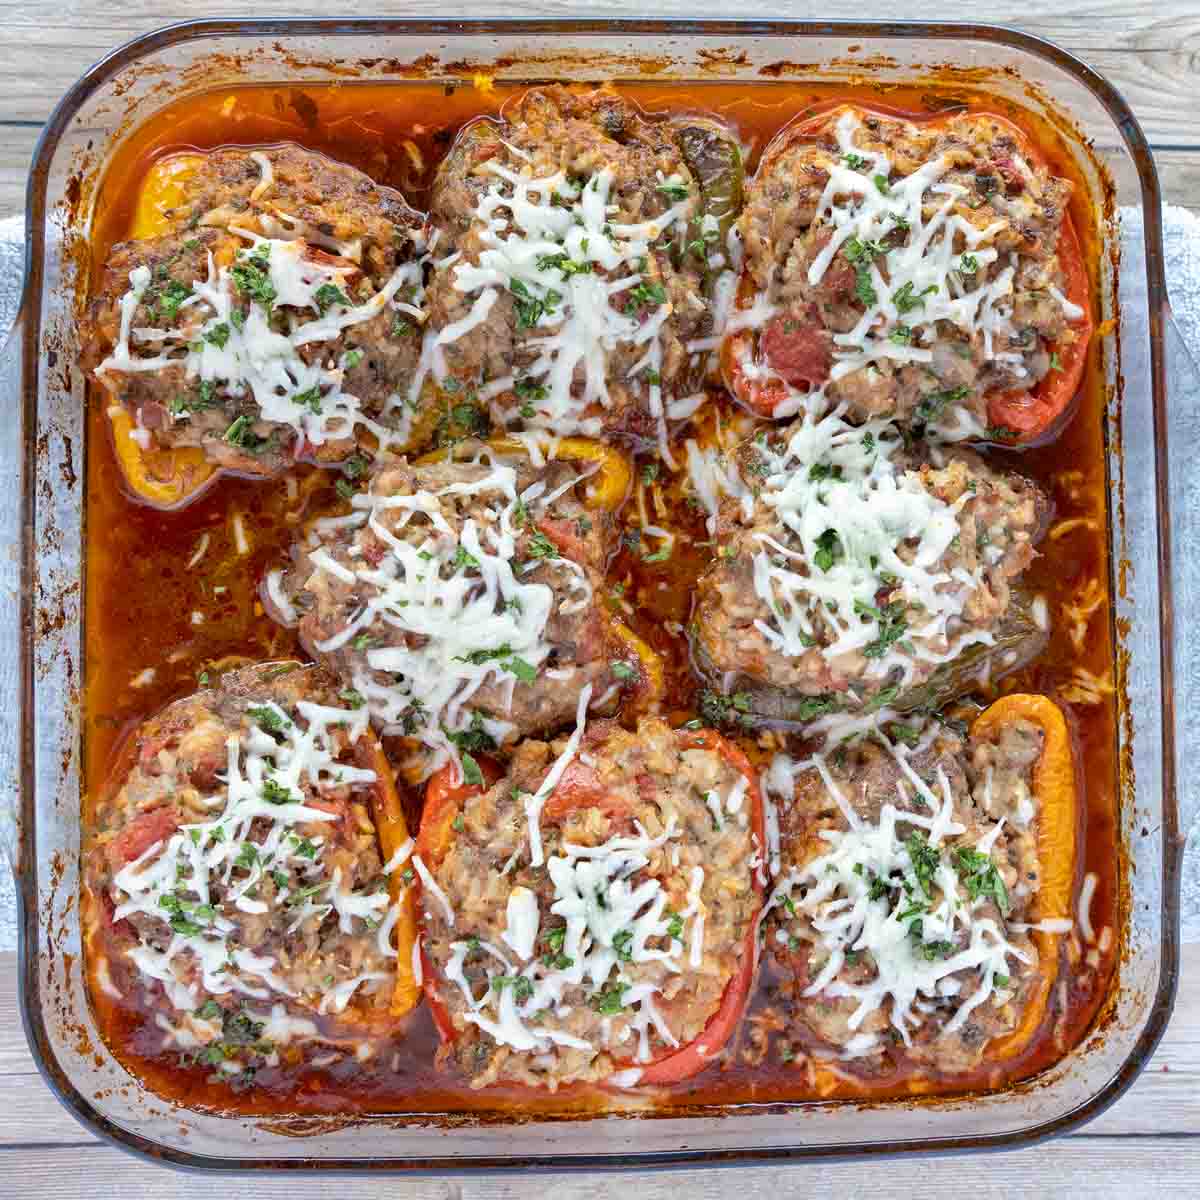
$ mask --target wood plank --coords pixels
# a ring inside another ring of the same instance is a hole
[[[1061,43],[1109,77],[1131,103],[1154,144],[1200,147],[1200,133],[1194,103],[1197,72],[1196,46],[1200,46],[1200,13],[1184,0],[1154,4],[1152,19],[1146,20],[1147,6],[1134,0],[1102,0],[1098,3],[1049,6],[1030,0],[1019,0],[1005,7],[1003,20]],[[0,0],[0,48],[15,67],[0,74],[0,120],[44,120],[55,102],[86,67],[125,40],[166,23],[191,18],[196,10],[162,0],[137,0],[116,12],[91,0],[76,0],[61,6],[14,0]],[[577,11],[569,0],[514,0],[504,8],[507,15],[571,15]],[[656,16],[727,16],[729,9],[711,1],[697,4],[692,0],[661,0]],[[996,7],[985,0],[964,0],[953,7],[956,20],[995,21]],[[863,18],[894,19],[897,8],[887,0],[861,0],[851,15]],[[774,0],[744,0],[736,12],[739,17],[774,16],[780,11]],[[209,0],[204,9],[205,17],[244,15],[242,0]],[[404,10],[411,16],[443,16],[447,10],[438,0],[410,0]],[[295,15],[298,7],[287,0],[260,0],[255,15]],[[629,11],[625,0],[593,0],[589,12],[601,16]],[[340,17],[379,12],[372,0],[352,0],[338,8]],[[469,0],[455,7],[455,17],[493,12],[493,7],[479,0]]]
[[[975,1200],[1011,1200],[1011,1196],[1050,1197],[1060,1200],[1099,1195],[1135,1199],[1190,1195],[1200,1174],[1200,1138],[1094,1139],[1074,1140],[1012,1153],[945,1158],[846,1162],[833,1167],[819,1165],[671,1172],[649,1176],[609,1175],[540,1176],[535,1181],[512,1176],[434,1180],[407,1178],[337,1178],[336,1193],[345,1200],[402,1200],[438,1197],[447,1200],[507,1200],[532,1193],[600,1200],[670,1200],[684,1194],[691,1200],[722,1200],[734,1191],[750,1198],[828,1194],[832,1180],[839,1195],[932,1196],[963,1195]],[[108,1147],[80,1148],[59,1146],[0,1151],[0,1194],[30,1196],[32,1184],[39,1200],[152,1196],[157,1200],[204,1200],[233,1188],[258,1200],[293,1200],[304,1191],[332,1190],[330,1184],[267,1175],[239,1185],[149,1165]]]
[[[1147,1069],[1125,1097],[1071,1140],[1086,1140],[1101,1137],[1141,1137],[1171,1134],[1200,1134],[1200,945],[1189,945],[1183,951],[1183,981],[1176,1010],[1165,1037]],[[12,1147],[96,1141],[58,1103],[38,1076],[21,1028],[16,987],[15,954],[0,955],[0,1095],[18,1093],[22,1102],[0,1111],[0,1155]]]

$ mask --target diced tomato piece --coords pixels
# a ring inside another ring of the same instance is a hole
[[[110,858],[117,866],[122,866],[139,858],[157,842],[165,841],[173,834],[180,824],[178,811],[172,806],[162,806],[141,814],[113,839],[109,847]]]
[[[790,384],[797,387],[818,388],[828,379],[833,360],[831,335],[819,323],[814,309],[799,315],[783,315],[772,320],[763,331],[760,341],[761,351],[769,365]]]

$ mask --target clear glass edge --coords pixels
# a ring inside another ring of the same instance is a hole
[[[1178,974],[1178,867],[1172,711],[1170,548],[1164,445],[1166,399],[1161,327],[1165,305],[1157,177],[1141,130],[1120,96],[1098,74],[1052,44],[1004,26],[910,22],[845,22],[497,19],[462,22],[364,18],[352,20],[195,21],[170,26],[125,44],[86,73],[55,110],[35,153],[27,213],[29,266],[23,312],[25,319],[25,376],[23,394],[22,555],[21,724],[22,802],[21,946],[22,1014],[40,1070],[65,1104],[86,1127],[152,1161],[199,1169],[292,1169],[316,1166],[350,1172],[378,1169],[457,1174],[503,1170],[640,1169],[809,1159],[846,1160],[867,1153],[940,1153],[1026,1145],[1072,1128],[1102,1111],[1129,1085],[1158,1041],[1170,1010]],[[243,1160],[202,1158],[155,1145],[107,1121],[60,1072],[46,1039],[36,963],[36,860],[28,843],[34,832],[32,770],[34,754],[33,661],[36,501],[31,483],[37,476],[33,442],[37,427],[37,372],[38,316],[30,301],[40,293],[45,211],[45,179],[38,180],[67,123],[90,93],[145,53],[190,40],[222,36],[351,36],[384,31],[395,34],[488,32],[570,35],[588,33],[673,34],[717,37],[744,34],[802,37],[973,39],[997,42],[1046,58],[1076,77],[1108,112],[1139,168],[1145,228],[1157,490],[1162,725],[1163,839],[1162,914],[1164,935],[1156,995],[1138,1039],[1120,1069],[1101,1092],[1062,1117],[1025,1130],[928,1144],[898,1143],[843,1145],[834,1150],[806,1146],[632,1155],[619,1164],[606,1155],[550,1156],[518,1163],[432,1158],[395,1163],[328,1159]]]

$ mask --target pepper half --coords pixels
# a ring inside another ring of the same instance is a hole
[[[758,964],[758,921],[756,912],[749,922],[737,970],[727,984],[716,1012],[697,1038],[645,1065],[629,1060],[617,1064],[618,1070],[635,1067],[641,1071],[638,1086],[674,1084],[693,1076],[710,1064],[730,1039],[742,1017]],[[480,763],[485,785],[453,785],[453,766],[443,767],[428,783],[415,852],[432,872],[441,862],[454,839],[454,824],[466,800],[491,788],[503,773],[496,763],[486,760]],[[756,771],[744,753],[733,743],[714,730],[679,730],[675,731],[680,749],[704,749],[715,753],[747,779],[750,825],[760,847],[766,846],[763,799]],[[558,819],[573,810],[588,807],[604,809],[606,797],[592,789],[572,787],[569,772],[544,802],[542,817]],[[457,1036],[448,1012],[438,994],[435,971],[422,949],[423,987],[432,1018],[442,1040],[451,1043]],[[752,881],[761,910],[766,884],[756,873]]]
[[[1077,790],[1074,759],[1068,727],[1061,709],[1045,695],[1011,694],[996,701],[975,719],[970,731],[973,740],[988,739],[1012,722],[1024,719],[1043,732],[1042,752],[1032,771],[1033,792],[1037,803],[1038,836],[1037,841],[1041,880],[1031,907],[1032,923],[1071,918],[1077,863]],[[1050,992],[1057,976],[1062,934],[1038,929],[1031,933],[1039,954],[1038,982],[1014,1031],[991,1042],[987,1053],[997,1058],[1013,1058],[1026,1049],[1045,1017]]]
[[[113,402],[106,409],[116,457],[127,487],[136,499],[156,508],[171,509],[188,503],[213,481],[218,470],[198,447],[163,448],[142,446],[135,438],[132,417],[121,405]],[[158,159],[148,170],[137,197],[129,237],[136,240],[159,237],[172,232],[174,223],[170,214],[185,200],[185,187],[204,163],[203,155],[181,154]]]

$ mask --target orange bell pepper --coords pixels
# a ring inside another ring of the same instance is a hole
[[[399,905],[399,914],[393,928],[394,944],[397,953],[396,976],[390,1010],[392,1017],[402,1016],[417,1006],[421,993],[413,968],[413,947],[417,937],[415,886],[403,886],[400,871],[394,871],[389,877],[388,889],[391,902]],[[367,733],[364,757],[369,767],[376,772],[377,782],[371,793],[371,809],[382,857],[386,864],[408,839],[409,833],[390,765],[379,741],[372,733]]]
[[[996,701],[977,717],[971,728],[972,739],[987,738],[1015,720],[1026,720],[1037,726],[1044,736],[1042,753],[1032,772],[1033,791],[1038,805],[1037,845],[1042,878],[1031,908],[1031,922],[1071,918],[1077,859],[1076,848],[1078,818],[1075,767],[1069,732],[1063,713],[1053,701],[1043,695],[1011,694]],[[1018,1026],[1010,1033],[991,1042],[988,1054],[1000,1058],[1015,1057],[1028,1046],[1045,1016],[1051,989],[1057,975],[1061,935],[1037,930],[1031,934],[1039,953],[1038,980]]]
[[[108,403],[107,414],[117,460],[129,489],[136,498],[156,508],[170,509],[194,499],[212,481],[218,469],[207,461],[203,451],[194,447],[144,449],[133,437],[134,424],[131,415],[117,403]],[[172,222],[168,213],[183,202],[186,184],[204,162],[203,155],[181,154],[159,159],[149,168],[138,195],[128,236],[138,239],[158,237],[172,232]]]

